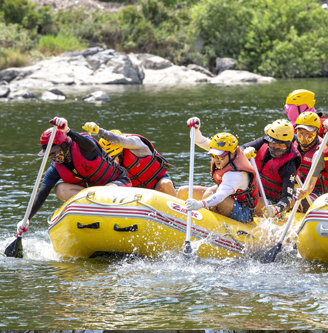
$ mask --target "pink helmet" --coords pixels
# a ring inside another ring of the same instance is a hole
[[[312,112],[316,112],[314,107],[310,108],[305,104],[300,105],[286,104],[285,103],[285,108],[284,106],[287,115],[294,127],[295,125],[295,123],[299,115],[300,114],[305,111]]]

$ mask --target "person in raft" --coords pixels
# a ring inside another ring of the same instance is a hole
[[[169,165],[168,161],[157,152],[151,142],[146,138],[137,134],[123,134],[117,130],[108,131],[100,127],[95,122],[88,122],[82,127],[90,133],[96,133],[100,138],[99,143],[109,155],[116,159],[127,171],[133,187],[139,187],[157,190],[176,197],[176,191],[173,183],[167,172]]]
[[[85,133],[80,134],[73,131],[69,128],[66,119],[56,117],[50,122],[58,126],[49,156],[52,161],[50,166],[45,173],[41,186],[37,194],[25,227],[23,227],[23,220],[18,223],[17,228],[18,233],[26,232],[29,226],[30,220],[39,210],[47,198],[52,188],[55,187],[55,193],[59,199],[66,201],[73,196],[86,187],[100,185],[123,186],[130,187],[132,185],[125,169],[110,157],[105,152],[97,141],[89,135]],[[40,141],[43,149],[39,152],[39,156],[44,156],[53,128],[50,128],[42,133]],[[57,184],[60,179],[64,181]]]
[[[316,101],[314,93],[308,90],[303,89],[299,89],[293,91],[287,96],[284,108],[288,118],[291,122],[294,127],[297,119],[300,114],[304,112],[312,112],[316,113],[314,106]],[[325,116],[322,112],[317,112],[318,116],[320,117],[321,125],[319,130],[319,134],[322,138],[325,132],[323,126],[322,126],[325,120],[328,127],[328,121]],[[266,135],[269,128],[270,124],[266,126],[264,131]],[[296,129],[295,132],[296,134]]]
[[[253,220],[255,209],[259,199],[259,189],[255,171],[238,145],[238,141],[236,137],[229,133],[217,133],[211,140],[202,136],[200,129],[200,121],[198,117],[194,117],[189,119],[187,123],[189,127],[195,127],[195,143],[200,147],[206,150],[211,157],[211,173],[216,185],[208,189],[206,187],[198,186],[193,187],[194,198],[186,200],[186,206],[187,210],[197,210],[206,207],[210,207],[215,211],[225,216],[243,223],[247,223]],[[188,194],[189,186],[182,186],[177,193],[179,198],[186,199]]]
[[[304,183],[310,169],[313,159],[315,159],[316,153],[322,141],[321,137],[318,135],[321,124],[320,118],[316,113],[310,112],[305,112],[300,114],[296,121],[297,143],[296,141],[297,147],[302,156],[301,165],[299,172],[302,182]],[[304,214],[309,208],[309,204],[305,197],[308,196],[313,201],[321,195],[327,192],[328,186],[328,148],[326,147],[320,157],[316,168],[312,176],[308,187],[303,192],[302,188],[297,188],[294,195],[297,200],[302,200],[300,205]]]
[[[281,216],[292,204],[294,187],[296,179],[296,175],[301,163],[301,156],[296,147],[296,142],[293,143],[294,135],[294,129],[292,124],[288,120],[280,119],[275,121],[271,124],[267,135],[245,144],[241,146],[247,158],[255,157],[256,164],[260,175],[265,194],[271,205],[264,208],[264,215],[268,217]]]

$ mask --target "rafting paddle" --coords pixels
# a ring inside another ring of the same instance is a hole
[[[269,204],[268,200],[267,200],[263,186],[261,180],[256,164],[254,157],[251,157],[251,163],[253,167],[255,170],[258,182],[258,183],[260,190],[262,198],[263,198],[265,207],[267,207]]]
[[[192,126],[191,129],[190,155],[189,176],[189,184],[188,199],[192,199],[193,193],[193,180],[194,166],[195,140],[195,127]],[[192,211],[188,211],[187,214],[187,227],[186,234],[185,247],[183,252],[185,256],[189,257],[191,255],[192,251],[191,244],[190,245],[191,224]]]
[[[55,125],[48,143],[38,175],[33,189],[27,209],[25,213],[22,226],[25,227],[33,204],[35,199],[37,189],[38,189],[41,178],[43,174],[46,163],[51,149],[56,132],[57,126]],[[23,258],[22,235],[22,233],[18,233],[15,240],[10,244],[6,247],[4,254],[8,257]]]
[[[288,230],[297,210],[301,200],[297,200],[288,219],[287,223],[283,232],[277,244],[271,249],[266,253],[261,261],[263,263],[270,263],[274,261],[277,255],[281,250],[283,240]],[[312,162],[311,167],[302,188],[303,192],[306,189],[310,181],[316,167],[321,156],[323,149],[325,148],[328,137],[326,134],[322,142],[319,150],[316,157]]]

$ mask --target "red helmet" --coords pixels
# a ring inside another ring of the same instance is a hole
[[[53,144],[56,145],[60,145],[64,142],[67,142],[68,144],[68,139],[66,134],[59,130],[57,130],[54,139]],[[49,128],[45,131],[42,134],[40,139],[41,145],[47,145],[48,143],[53,130],[52,126],[51,128]]]
[[[50,151],[50,153],[59,149],[65,149],[62,144],[67,143],[66,147],[68,147],[68,139],[66,134],[59,130],[57,130],[54,139],[52,147]],[[38,156],[44,156],[46,149],[47,145],[48,145],[51,134],[52,134],[53,128],[48,128],[47,130],[42,133],[40,140],[43,149],[39,152]]]

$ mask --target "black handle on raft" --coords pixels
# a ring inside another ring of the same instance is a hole
[[[133,232],[138,230],[138,225],[136,224],[128,227],[122,228],[118,227],[116,223],[114,226],[114,230],[116,231],[123,232]]]
[[[83,225],[78,222],[77,223],[77,228],[80,229],[86,228],[95,229],[99,229],[100,225],[100,223],[98,222],[93,223],[85,225]]]

